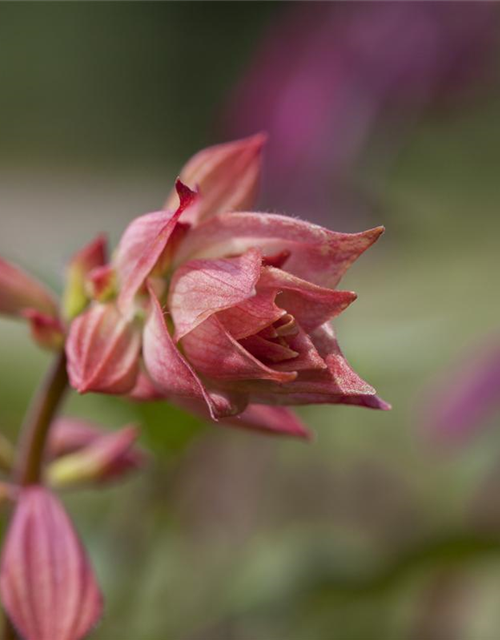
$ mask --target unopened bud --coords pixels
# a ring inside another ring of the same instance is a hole
[[[32,338],[38,345],[45,349],[54,350],[62,348],[64,344],[65,335],[63,326],[57,317],[49,316],[34,309],[25,309],[22,314],[29,322]]]
[[[62,306],[65,318],[71,320],[80,314],[88,306],[90,299],[86,290],[86,283],[88,274],[94,269],[105,264],[106,260],[106,239],[102,236],[100,236],[91,243],[75,254],[68,265],[66,277],[66,287],[63,295]]]
[[[61,457],[51,463],[47,470],[47,477],[51,486],[60,488],[78,486],[84,484],[106,482],[120,478],[141,466],[144,461],[144,454],[132,448],[137,438],[137,429],[133,427],[125,427],[116,432],[103,435],[96,439],[87,446],[73,453]]]

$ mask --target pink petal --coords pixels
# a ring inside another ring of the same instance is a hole
[[[128,393],[135,384],[139,369],[139,360],[141,337],[139,330],[122,316],[114,304],[95,304],[86,312],[78,317],[72,322],[66,347],[68,362],[68,373],[72,386],[81,393],[90,391],[117,394]]]
[[[293,218],[279,215],[249,212],[241,213],[236,212],[220,214],[208,220],[191,231],[179,247],[175,260],[176,264],[195,258],[218,257],[242,253],[250,247],[259,247],[265,256],[274,256],[283,251],[290,251],[290,256],[284,264],[285,270],[303,279],[325,287],[334,288],[351,264],[380,237],[384,229],[379,227],[360,233],[349,234],[330,231],[319,226]]]
[[[131,265],[126,270],[126,275],[123,279],[121,291],[118,300],[119,308],[126,314],[135,296],[162,255],[182,213],[196,202],[198,195],[186,187],[181,181],[177,180],[176,187],[180,203],[174,214],[170,216],[158,230],[154,218],[146,226],[151,225],[157,231],[153,238],[144,246],[142,251],[134,250],[135,255]],[[142,228],[141,243],[147,233]]]
[[[233,426],[254,429],[274,435],[281,435],[290,436],[308,439],[312,437],[311,433],[298,417],[291,411],[283,407],[252,404],[247,407],[244,412],[235,417],[222,420],[220,424],[223,425],[228,424]]]
[[[391,408],[376,396],[374,389],[354,372],[342,354],[330,325],[325,324],[310,335],[319,355],[327,365],[326,369],[300,371],[296,379],[284,385],[275,384],[274,382],[248,381],[241,387],[251,395],[252,402],[258,402],[264,404],[294,405],[303,404],[355,404],[373,408],[384,409]]]
[[[114,264],[120,280],[122,283],[128,280],[136,265],[142,256],[152,244],[162,229],[171,219],[174,214],[170,211],[156,211],[158,212],[149,213],[136,218],[129,224],[121,238],[114,257]]]
[[[158,300],[150,288],[151,308],[144,332],[143,345],[143,356],[146,367],[156,387],[165,395],[204,400],[213,419],[217,419],[222,416],[234,414],[235,409],[230,400],[222,394],[209,393],[193,369],[177,348],[168,331],[165,321],[163,312]]]
[[[65,333],[64,329],[60,321],[57,317],[47,315],[34,309],[24,309],[21,315],[30,322],[31,335],[34,341],[40,346],[47,349],[60,349],[64,345]]]
[[[84,550],[62,505],[49,490],[34,485],[21,491],[3,551],[0,575],[0,590],[3,604],[12,622],[25,640],[79,640],[87,634],[100,618],[102,610],[102,601],[99,589]]]
[[[227,309],[249,298],[255,294],[255,285],[260,276],[261,264],[261,255],[256,249],[251,249],[239,257],[214,260],[193,260],[179,267],[174,274],[170,288],[169,301],[169,306],[175,326],[175,340],[177,341],[217,311]]]
[[[228,333],[215,315],[206,320],[182,339],[182,345],[187,357],[197,372],[217,380],[235,381],[256,379],[274,381],[281,383],[293,380],[296,376],[295,374],[275,371],[263,364],[253,356]]]
[[[200,205],[195,215],[191,215],[189,221],[195,222],[221,212],[253,208],[259,183],[262,163],[261,156],[262,148],[266,140],[266,135],[258,134],[249,138],[207,148],[199,152],[191,158],[181,171],[180,179],[192,188],[198,188],[201,196]],[[171,209],[175,204],[175,193],[172,193],[165,204],[165,209]]]
[[[0,258],[0,313],[9,315],[20,316],[25,309],[30,308],[53,317],[57,316],[57,304],[54,296],[47,288],[18,267]]]
[[[135,401],[150,401],[159,400],[167,397],[155,386],[148,373],[144,371],[140,371],[134,387],[127,395],[128,398]]]
[[[71,453],[90,444],[100,437],[103,432],[101,428],[89,421],[72,417],[60,417],[55,420],[51,426],[49,443],[48,448],[50,457],[52,458]]]
[[[277,304],[295,317],[302,327],[308,332],[313,330],[343,312],[357,297],[355,293],[350,291],[340,291],[322,287],[306,281],[285,271],[271,267],[264,267],[262,271],[261,277],[257,286],[258,291],[269,289],[281,292],[277,299]]]
[[[285,315],[286,311],[278,307],[274,301],[276,297],[276,291],[268,289],[260,292],[253,296],[227,309],[216,314],[218,318],[224,327],[235,339],[239,340],[255,334],[271,325]]]

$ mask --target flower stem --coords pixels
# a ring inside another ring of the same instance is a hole
[[[22,427],[17,458],[14,464],[13,479],[19,486],[27,486],[41,482],[45,451],[51,424],[66,391],[68,383],[65,352],[61,351],[57,356],[47,373],[33,399],[27,413]],[[17,636],[16,632],[10,621],[5,617],[2,635],[2,640],[15,640]]]
[[[61,351],[57,356],[33,399],[26,416],[22,428],[17,460],[14,472],[16,482],[22,486],[26,486],[39,483],[41,479],[46,444],[51,424],[67,388],[68,383],[65,352]]]

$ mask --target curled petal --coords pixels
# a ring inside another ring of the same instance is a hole
[[[380,237],[385,228],[380,227],[353,234],[333,232],[314,224],[281,215],[249,212],[222,213],[208,220],[191,231],[179,248],[175,260],[176,264],[195,258],[217,257],[242,253],[250,247],[260,248],[264,257],[277,255],[284,251],[291,253],[282,267],[287,271],[305,280],[324,287],[334,288],[351,264]]]
[[[139,370],[139,358],[141,342],[140,331],[122,316],[114,304],[96,304],[72,322],[66,346],[69,379],[73,387],[81,393],[92,391],[116,394],[127,393],[134,387]]]
[[[220,321],[215,315],[206,320],[182,339],[182,345],[189,360],[198,372],[213,379],[229,381],[250,380],[267,380],[282,383],[295,379],[296,374],[276,371],[265,365],[252,355],[227,332]]]
[[[113,262],[120,280],[122,283],[127,281],[136,265],[142,256],[152,244],[164,226],[169,222],[173,215],[172,211],[158,211],[140,216],[134,219],[128,226],[122,236],[114,256]]]
[[[176,270],[171,283],[169,299],[169,306],[175,326],[175,336],[176,342],[214,313],[234,306],[249,298],[255,294],[255,286],[260,276],[261,266],[261,255],[256,249],[251,249],[239,257],[214,260],[193,260],[183,265]]]
[[[47,288],[18,267],[0,258],[0,313],[15,316],[21,316],[25,309],[30,308],[53,317],[57,317],[57,304],[53,295]]]
[[[72,319],[81,313],[89,303],[90,299],[87,293],[86,286],[87,277],[92,270],[102,266],[106,263],[107,253],[106,238],[101,235],[75,254],[70,261],[67,268],[66,277],[66,284],[62,300],[62,306],[65,318]]]
[[[190,221],[195,222],[221,212],[249,209],[254,206],[260,179],[262,159],[262,149],[267,137],[261,133],[245,139],[210,147],[201,151],[191,158],[181,171],[180,179],[192,188],[198,188],[201,196],[200,203],[195,215],[192,215]],[[175,193],[171,193],[165,204],[165,209],[171,209],[175,204]]]
[[[306,281],[285,271],[271,267],[264,267],[257,287],[259,291],[269,289],[280,292],[277,299],[277,304],[293,316],[308,333],[343,312],[358,296],[352,291],[340,291],[322,287]]]
[[[24,640],[79,640],[87,634],[100,618],[102,609],[102,599],[92,570],[83,548],[63,507],[51,492],[41,487],[33,486],[21,491],[4,547],[0,572],[0,589],[2,601],[9,617]]]
[[[326,364],[328,368],[322,369],[300,371],[296,379],[284,385],[280,385],[270,382],[265,384],[260,381],[249,381],[244,384],[244,389],[250,394],[252,401],[264,404],[293,405],[310,404],[353,404],[366,407],[387,410],[390,406],[375,395],[375,390],[354,372],[342,354],[330,325],[326,324],[313,332],[310,337],[319,355]]]
[[[240,408],[234,407],[230,399],[221,393],[212,393],[207,390],[193,369],[177,348],[166,326],[163,312],[158,300],[150,288],[151,308],[144,332],[143,347],[143,357],[148,372],[156,387],[167,397],[175,396],[181,398],[188,398],[197,399],[205,402],[212,418],[217,419],[222,416],[234,414]]]
[[[122,281],[122,286],[118,300],[118,304],[123,313],[127,313],[136,294],[140,289],[162,255],[182,213],[187,209],[194,205],[198,198],[197,194],[184,185],[181,181],[177,179],[176,186],[179,201],[179,205],[176,210],[158,229],[154,218],[151,226],[156,230],[154,237],[144,246],[142,251],[134,250],[135,256],[131,265],[127,268],[125,277]]]

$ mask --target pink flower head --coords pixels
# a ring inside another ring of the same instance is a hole
[[[179,179],[176,184],[177,197],[169,196],[166,209],[139,217],[130,224],[120,242],[111,265],[115,275],[116,291],[103,302],[97,299],[71,323],[67,344],[68,368],[71,383],[77,390],[130,395],[136,399],[160,397],[207,412],[214,421],[242,414],[241,424],[276,432],[306,436],[293,417],[286,421],[287,410],[281,409],[280,418],[261,405],[295,405],[315,403],[352,404],[385,410],[389,406],[375,395],[375,390],[354,372],[341,352],[329,321],[344,311],[356,298],[355,293],[335,288],[348,268],[384,232],[382,227],[355,234],[338,233],[286,216],[251,211],[260,174],[263,136],[259,135],[247,139],[206,149],[189,161],[181,173],[188,186]]]
[[[0,593],[3,606],[12,622],[24,640],[81,640],[97,622],[101,615],[102,605],[101,596],[91,567],[82,546],[62,505],[50,491],[37,485],[21,490],[4,546],[0,572]]]

